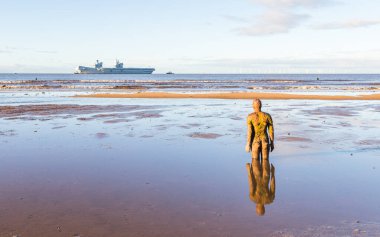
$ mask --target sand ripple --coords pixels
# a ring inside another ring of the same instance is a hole
[[[196,133],[192,133],[188,135],[189,137],[196,138],[211,139],[215,139],[222,136],[222,135],[214,133],[206,133],[194,132]]]

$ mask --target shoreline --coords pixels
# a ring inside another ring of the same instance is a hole
[[[154,99],[251,99],[255,98],[275,100],[286,100],[290,99],[303,100],[380,100],[380,94],[360,95],[346,95],[314,95],[298,94],[276,93],[243,92],[214,93],[195,93],[189,94],[179,93],[157,92],[141,92],[137,93],[126,93],[122,94],[116,93],[102,93],[86,95],[76,95],[72,97],[89,98],[131,98]]]

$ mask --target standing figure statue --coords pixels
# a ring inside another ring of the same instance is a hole
[[[247,120],[247,136],[246,151],[251,152],[252,158],[252,164],[248,163],[246,165],[248,174],[249,188],[250,191],[249,196],[251,200],[256,203],[256,213],[260,216],[265,215],[265,205],[273,202],[275,197],[275,171],[274,166],[269,164],[269,150],[274,151],[274,134],[273,121],[270,114],[261,111],[262,104],[259,99],[253,99],[253,105],[254,113],[249,114]]]
[[[247,120],[247,125],[248,127],[247,132],[247,136],[246,151],[251,152],[253,160],[261,158],[265,160],[269,158],[269,147],[272,152],[274,149],[274,133],[273,122],[270,114],[261,111],[262,104],[260,99],[253,99],[253,105],[254,113],[249,114]]]

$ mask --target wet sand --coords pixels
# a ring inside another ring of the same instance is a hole
[[[243,100],[180,100],[122,99],[63,98],[60,104],[30,104],[0,106],[0,236],[92,236],[257,236],[380,236],[380,213],[378,181],[380,177],[380,138],[379,101],[355,101],[263,100],[264,109],[272,114],[275,124],[276,147],[270,158],[270,163],[275,166],[276,188],[274,201],[266,206],[265,216],[256,216],[256,204],[250,200],[246,163],[251,162],[250,155],[244,152],[245,138],[245,117],[251,110],[250,102]]]
[[[277,93],[267,93],[245,92],[237,92],[215,93],[180,93],[158,92],[140,92],[136,93],[124,93],[126,94],[118,93],[113,94],[111,93],[103,94],[99,93],[86,95],[77,95],[77,97],[94,98],[149,98],[160,99],[164,98],[179,99],[189,98],[196,99],[248,99],[257,98],[275,100],[286,100],[290,99],[307,100],[380,100],[380,94],[356,95],[321,95],[299,94]]]

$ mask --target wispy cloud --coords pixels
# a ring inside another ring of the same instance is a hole
[[[258,18],[255,23],[243,27],[235,28],[234,31],[241,35],[256,36],[286,33],[292,29],[296,27],[303,22],[309,18],[309,16],[305,14],[296,14],[288,12],[282,11],[272,10],[274,11],[267,11],[262,14]]]
[[[56,54],[59,52],[55,51],[43,50],[35,50],[36,53],[45,54]]]
[[[313,29],[322,30],[334,30],[341,29],[360,28],[372,26],[380,24],[380,20],[362,20],[358,19],[356,20],[352,20],[341,22],[333,22],[316,25],[312,27]]]
[[[0,49],[0,54],[8,54],[13,52],[9,50],[4,50]]]
[[[5,47],[1,48],[0,49],[0,54],[10,54],[22,52],[24,53],[26,52],[30,53],[47,54],[57,54],[58,52],[59,51],[47,50],[43,50],[28,48],[20,48],[8,46]]]
[[[73,72],[74,69],[76,65],[68,64],[66,63],[58,64],[50,66],[39,64],[20,64],[18,63],[14,64],[10,63],[8,64],[0,64],[0,73],[48,73]]]
[[[5,46],[7,47],[3,47],[2,50],[0,47],[0,54],[9,54],[13,53],[16,49],[17,48],[13,47]]]
[[[329,5],[336,2],[332,0],[250,0],[254,5],[263,7],[264,9],[263,13],[255,17],[251,21],[243,20],[244,18],[230,16],[226,18],[237,22],[237,18],[241,22],[246,24],[242,26],[232,30],[240,35],[253,36],[261,36],[285,33],[299,26],[310,18],[310,15],[302,12],[302,10],[309,10],[319,6]]]
[[[287,8],[292,7],[290,8],[297,7],[309,7],[322,6],[324,5],[333,3],[333,1],[331,0],[251,0],[251,2],[264,5],[269,7],[282,8]]]
[[[245,23],[249,22],[249,19],[241,17],[230,15],[222,15],[222,17],[226,19],[231,21]]]

